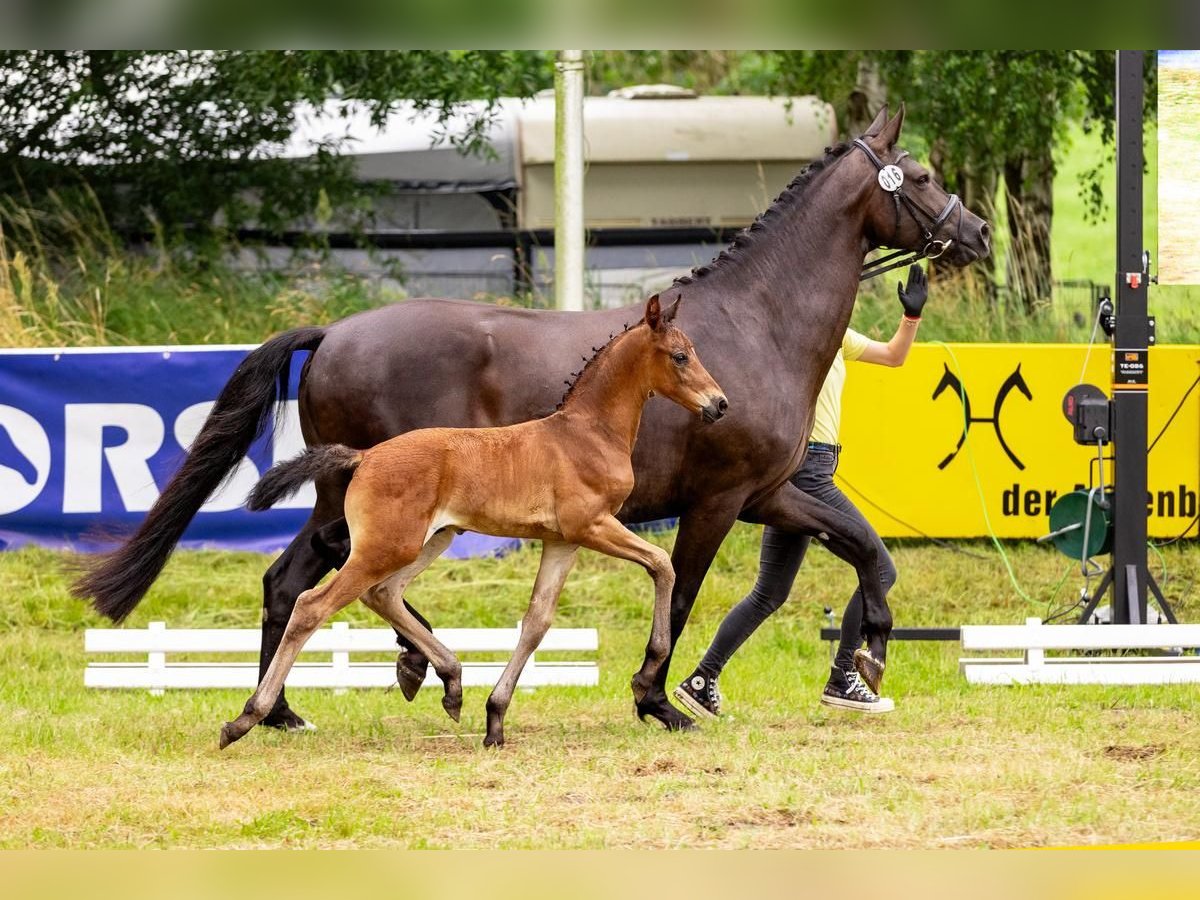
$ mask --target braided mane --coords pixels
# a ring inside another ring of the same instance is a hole
[[[589,358],[581,357],[585,365],[577,372],[572,372],[569,379],[564,380],[567,389],[554,410],[561,410],[573,393],[585,374],[613,345],[627,334],[638,322],[633,326],[625,324],[620,332],[610,335],[609,340],[599,347],[593,347],[593,355]]]
[[[844,142],[826,148],[823,159],[816,160],[806,167],[791,181],[766,210],[759,215],[751,224],[737,233],[728,247],[724,249],[711,262],[693,268],[690,273],[675,278],[674,285],[685,285],[727,265],[755,244],[759,235],[802,199],[807,189],[820,173],[832,163],[847,153],[854,146],[849,142]]]

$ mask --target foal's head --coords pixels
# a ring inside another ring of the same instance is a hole
[[[706,422],[714,422],[724,415],[729,405],[724,393],[700,361],[689,337],[673,323],[682,298],[663,311],[657,293],[648,300],[643,323],[648,327],[648,357],[645,363],[645,373],[650,391],[659,393],[693,412],[698,412]]]

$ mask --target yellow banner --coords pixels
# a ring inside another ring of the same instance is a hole
[[[895,369],[860,363],[848,364],[841,437],[844,448],[837,482],[883,536],[977,537],[987,535],[983,507],[998,537],[1035,538],[1048,532],[1048,510],[1057,496],[1089,484],[1089,465],[1095,473],[1096,448],[1076,445],[1061,406],[1066,391],[1081,381],[1096,385],[1111,397],[1112,350],[1102,343],[1093,347],[1082,378],[1087,346],[1055,344],[927,344],[915,346],[904,368]],[[1175,538],[1200,511],[1200,390],[1193,391],[1148,457],[1148,504],[1150,535]],[[1200,373],[1200,345],[1178,345],[1152,349],[1149,354],[1149,437],[1152,442]],[[968,417],[967,440],[958,446]],[[1111,465],[1106,465],[1106,481],[1113,480]],[[973,454],[978,485],[970,462]]]

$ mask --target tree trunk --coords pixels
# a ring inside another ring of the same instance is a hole
[[[845,123],[845,133],[852,138],[863,134],[887,99],[887,92],[876,62],[867,56],[863,56],[858,60],[857,81],[847,100]]]
[[[1047,145],[1035,155],[1009,160],[1004,168],[1010,242],[1006,274],[1010,288],[1028,314],[1050,304],[1052,287],[1051,256],[1051,227],[1053,211],[1053,187],[1054,165],[1051,148]]]
[[[996,211],[995,199],[1000,175],[994,168],[980,166],[959,168],[948,172],[944,144],[939,140],[934,143],[930,153],[930,165],[935,178],[951,193],[958,193],[963,206],[993,224]],[[965,272],[935,260],[932,266],[939,275],[976,279],[976,283],[970,286],[976,294],[981,294],[990,302],[995,302],[997,295],[995,254],[990,254],[986,259],[972,265]]]

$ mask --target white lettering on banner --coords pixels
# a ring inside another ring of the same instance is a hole
[[[243,457],[236,468],[201,508],[200,512],[222,512],[240,508],[249,492],[259,479],[259,471],[248,458]],[[208,401],[189,406],[181,412],[174,424],[174,436],[180,447],[189,450],[216,401]]]
[[[288,460],[304,450],[306,446],[301,431],[298,407],[298,401],[288,399],[281,407],[282,421],[277,425],[273,446],[273,464]],[[312,482],[308,482],[292,497],[275,504],[273,508],[293,508],[310,509],[315,505],[316,499],[315,487]]]
[[[0,405],[0,515],[14,512],[25,507],[39,496],[48,478],[50,470],[50,443],[45,431],[34,418],[22,410],[6,405]]]
[[[66,404],[64,408],[65,424],[65,443],[63,513],[97,513],[102,511],[103,466],[106,462],[127,511],[148,511],[158,496],[158,490],[147,462],[161,447],[164,435],[164,425],[158,413],[150,407],[138,404],[115,403],[111,404]],[[127,433],[124,443],[107,447],[102,442],[105,427],[121,428]]]

